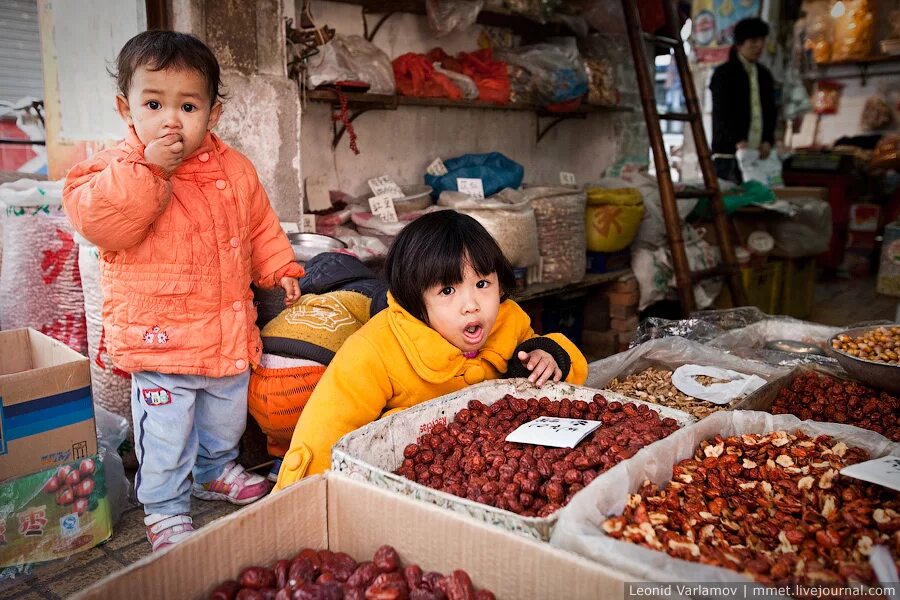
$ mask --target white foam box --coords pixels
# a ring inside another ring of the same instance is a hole
[[[553,598],[620,600],[624,593],[624,582],[616,572],[580,557],[440,509],[332,473],[311,477],[207,526],[182,543],[145,558],[85,589],[73,598],[81,600],[119,599],[138,600],[179,599],[205,599],[220,582],[237,577],[243,568],[260,565],[270,566],[280,559],[290,559],[304,548],[327,549],[348,553],[359,561],[370,560],[377,548],[388,543],[397,550],[403,562],[447,574],[456,569],[466,569],[477,589],[488,588],[500,599],[533,600]]]
[[[613,392],[564,383],[548,383],[538,390],[525,379],[504,379],[484,382],[415,406],[374,422],[343,437],[332,449],[332,470],[342,472],[353,478],[426,502],[431,503],[516,533],[544,541],[549,540],[559,511],[545,518],[521,516],[513,512],[473,501],[431,488],[393,473],[404,461],[403,450],[408,445],[414,443],[437,423],[450,424],[459,410],[467,407],[470,400],[476,399],[489,406],[500,400],[508,394],[525,399],[546,397],[555,403],[565,398],[590,402],[598,392],[609,401],[636,404],[646,404],[663,418],[670,417],[675,419],[681,427],[694,423],[695,419],[684,412],[629,398]]]

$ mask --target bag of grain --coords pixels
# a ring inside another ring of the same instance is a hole
[[[584,191],[569,188],[536,186],[523,189],[524,197],[532,201],[536,222],[541,263],[541,282],[546,283],[571,283],[579,281],[584,277],[586,266],[585,210],[586,198]]]

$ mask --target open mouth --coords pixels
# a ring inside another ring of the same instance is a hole
[[[479,324],[469,324],[463,331],[463,335],[467,342],[472,344],[476,344],[481,341],[483,334],[483,327]]]

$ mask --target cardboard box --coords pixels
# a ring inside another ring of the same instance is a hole
[[[522,516],[511,511],[480,503],[429,487],[394,473],[404,460],[403,452],[407,445],[416,442],[421,435],[429,433],[436,423],[449,424],[461,409],[466,408],[470,400],[477,399],[486,405],[492,405],[508,394],[526,398],[538,396],[557,402],[565,398],[572,400],[592,401],[595,394],[600,393],[609,401],[616,401],[627,404],[647,404],[663,418],[672,417],[682,427],[692,424],[696,419],[681,411],[625,397],[621,394],[564,383],[547,383],[539,391],[525,379],[503,379],[484,382],[415,406],[369,424],[343,437],[332,448],[332,470],[427,503],[431,503],[519,534],[545,541],[549,539],[560,511],[543,518]]]
[[[210,524],[184,542],[158,554],[151,555],[93,585],[74,597],[79,600],[124,599],[132,600],[205,599],[218,582],[236,578],[245,566],[271,565],[280,559],[289,559],[305,547],[345,552],[359,561],[370,560],[378,546],[389,544],[396,548],[404,564],[419,564],[422,568],[447,574],[460,567],[469,573],[476,588],[490,588],[499,599],[519,600],[558,599],[622,599],[624,591],[623,581],[616,572],[575,555],[503,531],[393,493],[356,482],[332,471],[323,476],[314,476]]]
[[[37,472],[97,454],[97,444],[88,359],[60,342],[30,328],[5,331],[0,331],[0,481]]]
[[[109,539],[112,534],[111,512],[107,498],[104,468],[98,455],[57,467],[0,483],[0,567],[58,559],[89,549]]]

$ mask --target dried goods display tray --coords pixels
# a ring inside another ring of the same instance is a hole
[[[650,581],[715,583],[726,582],[751,582],[749,578],[729,569],[687,561],[632,543],[615,539],[605,534],[601,524],[609,517],[622,514],[629,495],[637,491],[646,479],[662,487],[672,480],[672,469],[678,462],[692,457],[702,441],[721,435],[763,434],[780,430],[790,433],[800,430],[812,437],[827,435],[840,442],[866,450],[873,459],[889,455],[900,456],[900,445],[874,432],[848,425],[803,421],[792,415],[772,415],[764,412],[737,410],[717,413],[674,433],[600,475],[561,510],[551,538],[551,545],[582,555],[621,572],[626,576]]]
[[[525,379],[508,379],[481,383],[416,406],[370,424],[343,437],[332,449],[332,469],[344,473],[352,478],[457,512],[516,533],[545,541],[549,539],[560,510],[546,518],[524,517],[512,512],[476,502],[425,486],[394,473],[404,460],[403,450],[438,423],[449,424],[459,410],[465,408],[470,400],[477,399],[487,405],[495,403],[508,394],[521,398],[546,397],[555,403],[565,398],[590,402],[598,392],[609,401],[616,401],[626,404],[646,404],[663,418],[672,417],[682,428],[696,421],[684,412],[629,398],[616,393],[564,383],[548,383],[538,390]]]
[[[734,410],[745,410],[771,412],[775,400],[781,390],[790,386],[795,379],[809,373],[813,373],[834,378],[840,381],[855,381],[850,378],[843,371],[836,367],[831,368],[819,365],[803,365],[795,368],[745,397],[734,406]]]

